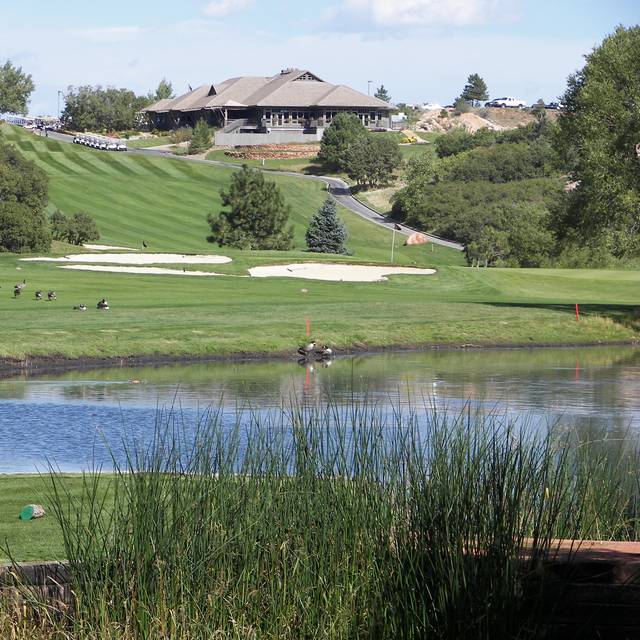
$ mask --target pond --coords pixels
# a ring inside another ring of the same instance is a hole
[[[404,406],[420,412],[432,407],[457,412],[468,403],[486,412],[497,412],[542,429],[557,423],[595,437],[622,438],[640,429],[640,347],[618,346],[590,348],[483,350],[469,351],[440,350],[337,357],[332,363],[299,364],[295,361],[261,361],[85,370],[77,370],[34,377],[24,376],[0,379],[0,473],[46,471],[49,463],[68,472],[84,470],[93,464],[111,465],[111,455],[121,459],[123,439],[151,436],[159,413],[174,412],[184,424],[194,424],[207,409],[220,409],[223,422],[234,424],[239,413],[247,419],[251,412],[276,412],[283,402],[309,404],[330,402],[346,406],[355,400],[375,404],[385,411]]]

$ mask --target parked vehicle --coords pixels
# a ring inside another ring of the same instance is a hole
[[[486,107],[515,108],[522,108],[526,107],[525,101],[518,99],[514,97],[504,97],[500,98],[494,99],[484,104]]]
[[[550,102],[546,104],[545,103],[545,108],[549,109],[560,110],[564,108],[563,104],[559,102]]]

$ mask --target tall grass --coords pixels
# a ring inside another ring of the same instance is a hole
[[[321,407],[289,407],[265,416],[239,416],[234,426],[223,425],[220,414],[211,413],[190,431],[174,416],[159,421],[152,443],[128,447],[125,464],[117,464],[113,475],[96,470],[84,475],[83,498],[71,501],[61,475],[52,474],[52,503],[61,525],[76,601],[68,626],[74,638],[235,638],[239,639],[466,638],[523,638],[536,636],[541,598],[533,580],[540,556],[552,547],[554,538],[636,536],[637,474],[634,455],[611,455],[606,449],[514,425],[503,416],[477,416],[468,409],[458,414],[404,411],[386,413],[371,405],[355,403],[345,410],[331,404]]]

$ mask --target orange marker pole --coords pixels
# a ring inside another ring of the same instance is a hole
[[[575,304],[575,309],[576,321],[579,321],[580,317],[579,306],[579,304]]]
[[[310,335],[310,322],[309,318],[306,318],[306,336],[309,337]]]

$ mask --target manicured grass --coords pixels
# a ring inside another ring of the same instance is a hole
[[[340,348],[391,345],[553,343],[628,340],[639,335],[629,323],[640,292],[640,273],[631,271],[491,269],[477,270],[464,267],[464,254],[438,246],[402,247],[398,236],[395,257],[396,264],[437,267],[436,276],[397,276],[380,283],[353,283],[226,277],[199,278],[77,272],[59,269],[55,264],[20,262],[17,255],[0,255],[0,356],[23,357],[29,355],[102,356],[253,353],[291,350],[304,335],[305,318],[310,318],[315,336]],[[105,244],[139,247],[144,239],[150,251],[222,253],[233,258],[232,264],[190,268],[238,276],[256,264],[327,260],[388,263],[392,234],[340,208],[349,231],[352,256],[311,255],[303,250],[306,224],[326,196],[321,183],[285,176],[274,176],[292,207],[296,249],[289,252],[243,252],[208,244],[206,214],[220,210],[219,189],[229,184],[230,169],[172,159],[100,152],[30,136],[19,129],[4,127],[1,132],[48,172],[51,178],[51,210],[56,206],[68,214],[82,209],[96,218]],[[57,302],[35,302],[34,290],[57,290]],[[573,303],[590,304],[581,322],[574,321]],[[13,300],[12,285],[25,278],[28,286],[21,297]],[[106,314],[95,311],[95,302],[105,296],[113,307]],[[72,307],[82,302],[90,307],[87,313],[73,312]]]
[[[150,138],[145,138],[129,140],[126,141],[128,148],[149,148],[168,145],[172,143],[171,137],[167,135],[168,136],[162,136]]]
[[[65,558],[59,526],[51,511],[51,503],[49,499],[51,484],[46,476],[30,475],[22,475],[12,476],[0,475],[0,562],[12,559],[20,562],[29,561],[59,560]],[[40,519],[28,521],[19,521],[18,516],[23,506],[33,503],[44,505],[46,516]],[[65,476],[65,483],[74,497],[80,497],[82,488],[82,476]]]

